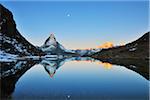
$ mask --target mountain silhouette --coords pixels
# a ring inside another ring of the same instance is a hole
[[[120,58],[126,59],[124,58],[129,59],[149,59],[149,41],[150,37],[149,36],[149,32],[148,32],[143,35],[143,36],[136,40],[132,42],[122,46],[119,46],[106,49],[103,49],[99,52],[92,55],[93,58],[104,59],[122,59]]]
[[[13,16],[11,12],[2,5],[0,3],[0,10],[1,14],[0,23],[0,41],[1,45],[0,46],[0,50],[6,53],[14,54],[22,56],[25,55],[41,55],[43,52],[37,48],[25,39],[16,28],[16,24],[13,18]]]

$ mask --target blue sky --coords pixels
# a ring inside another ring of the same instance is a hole
[[[132,41],[143,35],[144,33],[148,31],[148,10],[149,6],[148,1],[126,1],[122,2],[116,1],[109,1],[103,2],[105,1],[85,2],[64,2],[66,1],[61,2],[39,1],[40,2],[34,1],[27,1],[19,2],[15,1],[11,2],[10,1],[4,2],[3,0],[2,4],[9,9],[13,13],[17,26],[17,28],[20,32],[28,41],[37,46],[41,46],[51,33],[55,34],[57,40],[67,48],[73,49],[82,48],[80,49],[89,48],[93,48],[98,46],[106,42],[112,42],[116,45],[123,43],[127,43]]]

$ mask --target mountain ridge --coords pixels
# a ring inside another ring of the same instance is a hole
[[[0,41],[1,43],[0,48],[1,50],[6,52],[7,53],[13,54],[17,54],[21,56],[26,55],[41,55],[43,52],[37,48],[25,39],[20,33],[17,29],[16,26],[16,24],[13,18],[13,14],[6,8],[2,5],[0,3],[0,10],[1,14],[0,23]]]
[[[149,59],[149,41],[150,37],[149,36],[149,32],[148,32],[143,35],[143,36],[136,40],[132,42],[122,46],[119,46],[106,49],[103,49],[99,52],[92,55],[93,58],[102,59],[126,59],[124,58],[131,59]]]

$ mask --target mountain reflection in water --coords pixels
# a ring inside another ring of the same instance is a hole
[[[137,62],[137,60],[135,64],[133,61],[120,61],[120,63],[109,62],[102,62],[98,60],[92,59],[94,58],[84,57],[73,57],[75,58],[64,59],[54,60],[50,60],[46,59],[38,61],[30,60],[25,60],[13,62],[1,62],[1,66],[0,68],[1,72],[0,77],[1,77],[0,81],[1,95],[0,93],[1,98],[11,98],[11,96],[15,89],[15,86],[17,82],[26,71],[27,71],[33,66],[37,64],[41,64],[44,68],[47,73],[50,77],[54,77],[54,76],[56,72],[65,62],[70,61],[79,61],[92,62],[96,62],[96,64],[100,64],[102,66],[106,69],[110,69],[114,66],[111,64],[115,64],[123,66],[133,71],[134,71],[145,78],[145,79],[149,80],[148,66],[149,66],[147,62],[140,62],[140,66]]]

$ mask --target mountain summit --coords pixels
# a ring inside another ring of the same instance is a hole
[[[57,42],[55,37],[54,34],[50,34],[50,35],[46,40],[42,46],[40,47],[42,51],[47,53],[48,54],[58,54],[56,55],[63,54],[65,50],[65,48],[58,42]]]
[[[46,40],[44,44],[48,46],[53,45],[55,45],[56,47],[57,43],[56,39],[54,35],[55,34],[50,34],[50,37]]]

